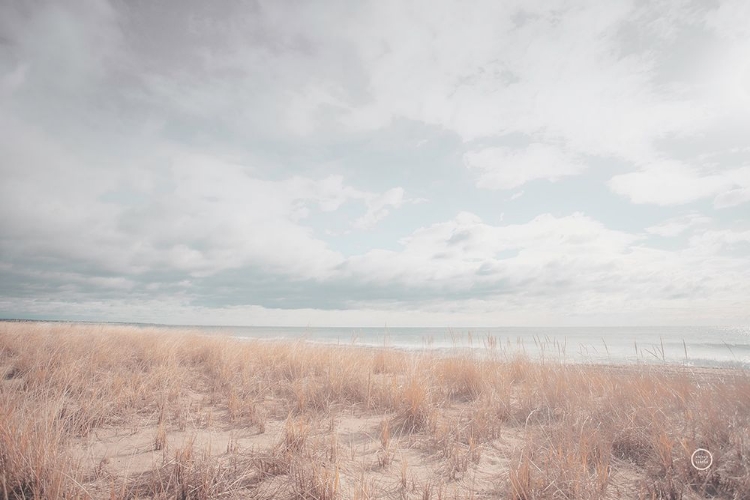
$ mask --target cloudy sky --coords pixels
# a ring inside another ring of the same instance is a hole
[[[744,1],[406,1],[76,1],[9,1],[0,7],[0,317],[137,321],[184,324],[393,326],[750,324],[750,2]]]

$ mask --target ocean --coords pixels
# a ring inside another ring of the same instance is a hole
[[[441,352],[474,352],[478,354],[494,352],[507,356],[523,353],[532,358],[558,362],[631,364],[636,363],[666,363],[696,366],[718,366],[750,368],[750,327],[507,327],[485,328],[444,328],[420,327],[398,328],[314,327],[259,327],[195,326],[190,328],[209,334],[221,334],[251,339],[270,340],[299,340],[316,343],[363,346],[385,346],[407,350],[435,350]]]

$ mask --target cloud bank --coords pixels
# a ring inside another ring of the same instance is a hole
[[[445,325],[748,324],[750,296],[750,151],[747,132],[750,128],[750,34],[746,2],[671,2],[659,4],[582,2],[483,2],[468,10],[462,2],[370,2],[297,5],[275,2],[222,5],[197,2],[4,2],[0,12],[0,316],[17,317],[216,324]]]

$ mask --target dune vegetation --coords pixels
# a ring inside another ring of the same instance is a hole
[[[672,365],[607,366],[538,361],[500,351],[494,338],[484,339],[482,349],[446,355],[431,349],[417,352],[284,341],[255,341],[162,329],[96,325],[2,322],[0,326],[0,499],[181,498],[373,499],[378,498],[452,499],[508,498],[517,500],[548,499],[643,498],[647,499],[750,498],[750,375],[747,371],[698,369]],[[711,450],[714,462],[703,472],[691,466],[691,455],[697,447]]]

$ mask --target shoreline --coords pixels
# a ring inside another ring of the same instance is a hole
[[[408,352],[434,351],[449,356],[460,354],[482,354],[492,351],[485,345],[489,337],[495,343],[496,351],[507,357],[526,355],[534,361],[546,361],[566,364],[683,366],[699,368],[738,369],[750,369],[750,356],[738,357],[732,348],[750,351],[750,340],[737,344],[724,341],[685,345],[685,338],[671,338],[671,355],[664,356],[665,341],[661,336],[647,342],[633,337],[628,338],[626,348],[605,355],[611,345],[605,337],[607,330],[634,330],[633,335],[641,328],[676,330],[689,327],[672,326],[630,327],[601,327],[601,333],[597,327],[546,327],[541,330],[594,330],[600,333],[583,343],[575,336],[559,338],[548,333],[532,333],[528,336],[518,335],[517,330],[540,330],[536,327],[485,327],[474,329],[426,327],[290,327],[277,326],[267,327],[175,325],[117,322],[82,322],[57,320],[0,319],[0,323],[98,327],[103,328],[129,328],[165,333],[175,332],[262,342],[304,342],[313,345],[321,345],[392,349]],[[394,337],[388,329],[399,330],[425,331],[420,342],[393,342]],[[707,344],[722,356],[698,355],[683,355],[683,350],[706,349]],[[359,337],[357,333],[363,330],[382,330],[376,341]],[[330,333],[331,329],[350,332],[337,338],[315,338],[316,334]],[[748,327],[723,327],[715,326],[710,328],[726,330],[748,330]],[[275,330],[287,333],[273,336],[262,335]],[[256,335],[242,330],[257,330]],[[441,339],[437,338],[435,331],[440,331]],[[511,330],[516,333],[507,333],[502,330]],[[571,350],[577,344],[579,351]],[[732,355],[731,360],[726,356],[727,352]],[[637,354],[632,353],[634,344]]]

